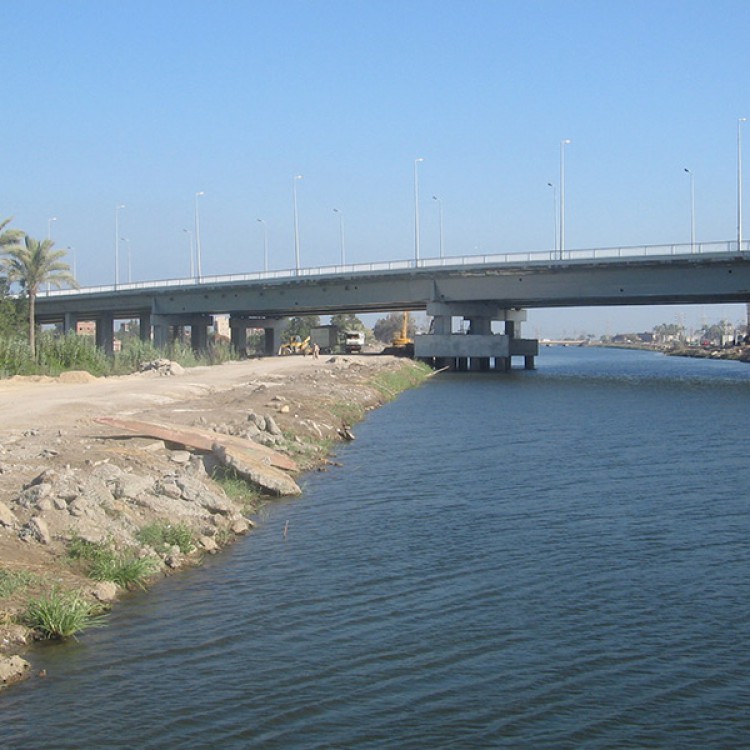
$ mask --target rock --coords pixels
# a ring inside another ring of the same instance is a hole
[[[105,603],[111,602],[117,598],[118,590],[118,585],[111,581],[101,581],[91,591],[92,595],[99,601]]]
[[[18,519],[6,504],[0,501],[0,526],[11,528],[15,528],[18,523]]]
[[[25,508],[37,507],[38,503],[44,498],[50,495],[52,488],[52,484],[46,483],[42,483],[27,487],[21,491],[17,500],[18,504]]]
[[[232,447],[224,446],[216,442],[213,447],[213,452],[223,465],[235,471],[241,476],[274,495],[287,496],[301,495],[301,490],[295,481],[282,471],[262,462],[248,452]]]
[[[157,483],[155,487],[155,493],[174,499],[179,499],[182,495],[182,491],[174,481],[163,480]]]
[[[272,416],[266,414],[265,419],[266,424],[265,431],[272,435],[277,436],[282,436],[283,433],[276,423]]]
[[[176,485],[180,488],[182,498],[187,501],[195,503],[213,513],[219,513],[225,515],[233,510],[231,502],[226,499],[214,494],[200,482],[190,478],[184,477],[176,480]]]
[[[29,676],[31,667],[31,664],[19,656],[16,655],[8,657],[0,657],[0,687],[6,687]]]
[[[202,547],[204,551],[211,553],[215,553],[219,550],[219,546],[216,541],[212,537],[208,536],[201,536],[198,540],[198,544]]]
[[[135,500],[148,491],[152,490],[154,484],[152,479],[147,477],[131,474],[123,474],[115,481],[113,495],[116,499],[126,499]]]
[[[258,431],[262,432],[266,430],[266,421],[264,417],[253,412],[249,412],[248,417],[248,421],[253,424],[257,427]]]
[[[230,528],[231,532],[236,535],[241,535],[245,534],[249,531],[252,526],[250,522],[245,519],[236,519],[231,523]]]
[[[37,515],[30,520],[26,526],[32,537],[42,544],[49,545],[52,540],[46,521]]]
[[[64,498],[59,496],[54,498],[53,502],[54,506],[57,510],[67,510],[68,504],[67,500]]]
[[[53,485],[58,479],[58,473],[53,469],[46,469],[29,483],[27,487],[31,487],[43,484]]]

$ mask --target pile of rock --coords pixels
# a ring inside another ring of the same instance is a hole
[[[154,360],[140,363],[138,372],[163,376],[171,376],[180,375],[185,372],[184,368],[178,363],[165,358],[162,358]]]

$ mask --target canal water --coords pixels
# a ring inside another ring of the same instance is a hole
[[[134,595],[110,615],[108,627],[88,632],[77,642],[34,651],[34,665],[49,676],[17,686],[0,697],[0,746],[10,749],[179,748],[338,749],[573,748],[740,748],[750,746],[750,496],[748,492],[750,365],[672,358],[644,352],[544,348],[536,372],[439,376],[369,416],[356,430],[358,440],[339,449],[340,466],[305,478],[303,498],[267,507],[254,534],[200,568],[157,584],[148,595]]]

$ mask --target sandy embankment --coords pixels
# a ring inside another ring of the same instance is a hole
[[[55,580],[104,601],[118,596],[116,589],[96,584],[71,567],[66,558],[67,543],[76,535],[93,541],[106,540],[120,548],[140,545],[134,536],[142,526],[159,521],[187,523],[193,530],[197,549],[194,555],[162,554],[164,570],[176,568],[218,548],[249,529],[248,508],[242,500],[230,499],[209,475],[213,455],[152,438],[141,437],[95,421],[98,416],[115,416],[198,428],[259,442],[292,457],[302,471],[321,465],[332,443],[340,438],[343,424],[355,422],[367,410],[388,400],[388,391],[374,387],[373,380],[398,371],[410,372],[416,382],[425,376],[411,361],[385,356],[349,356],[333,358],[276,357],[188,369],[176,376],[138,375],[92,380],[85,375],[63,378],[71,383],[48,379],[0,381],[0,570],[29,570],[45,583]],[[30,635],[13,622],[32,591],[0,599],[0,654],[20,651]]]

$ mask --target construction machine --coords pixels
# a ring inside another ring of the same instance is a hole
[[[402,323],[400,332],[397,332],[392,339],[392,347],[393,353],[408,356],[414,355],[414,344],[413,339],[409,337],[408,333],[410,317],[409,312],[405,311],[402,316]]]
[[[282,344],[279,350],[279,355],[285,355],[300,354],[305,355],[310,353],[310,337],[303,339],[301,336],[297,335],[291,337],[286,343]]]

